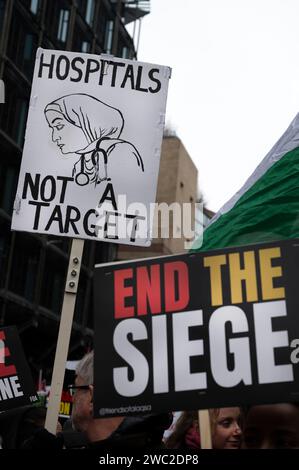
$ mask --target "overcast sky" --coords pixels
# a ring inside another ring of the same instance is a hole
[[[151,13],[143,19],[138,56],[139,60],[169,66],[173,69],[169,90],[166,119],[177,132],[199,171],[199,185],[209,208],[216,211],[236,192],[285,130],[299,109],[299,0],[151,0]]]

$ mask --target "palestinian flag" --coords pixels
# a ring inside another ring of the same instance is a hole
[[[194,243],[191,251],[207,250],[232,246],[237,246],[255,243],[292,238],[299,238],[299,113],[280,139],[259,165],[243,186],[219,211],[214,217],[204,232],[202,245],[200,240]]]

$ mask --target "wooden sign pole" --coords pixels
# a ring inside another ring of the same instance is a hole
[[[72,327],[78,285],[84,245],[84,240],[78,239],[73,239],[72,243],[65,289],[58,336],[51,386],[45,425],[46,429],[53,434],[56,434],[56,430],[58,418],[66,364]]]
[[[199,423],[200,441],[202,450],[203,449],[212,449],[211,430],[209,411],[207,410],[200,410],[199,412],[198,410]]]

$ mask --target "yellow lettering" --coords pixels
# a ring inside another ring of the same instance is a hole
[[[247,302],[256,302],[258,299],[256,272],[255,257],[253,251],[244,252],[244,268],[242,269],[240,265],[240,254],[238,253],[229,254],[230,283],[231,289],[231,300],[232,304],[241,303],[243,302],[242,287],[242,281],[245,281],[246,291],[246,298]]]
[[[70,415],[70,403],[68,402],[60,402],[60,409],[59,413],[63,415]]]
[[[259,250],[260,266],[261,275],[262,293],[263,300],[270,300],[277,299],[285,297],[285,291],[284,287],[273,287],[273,278],[282,277],[282,266],[277,266],[273,267],[271,263],[272,259],[281,257],[281,252],[280,247],[276,248],[271,248],[263,249]]]
[[[70,415],[70,404],[69,402],[65,402],[64,405],[64,414],[66,415]]]
[[[204,258],[204,267],[210,268],[210,280],[211,298],[211,302],[213,306],[223,305],[222,279],[221,276],[221,266],[226,264],[226,255],[217,255]]]

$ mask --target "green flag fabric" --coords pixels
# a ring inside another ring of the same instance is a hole
[[[195,242],[191,251],[208,250],[219,248],[292,238],[299,238],[299,113],[283,135],[259,165],[240,190],[219,210],[203,233],[203,239]]]

